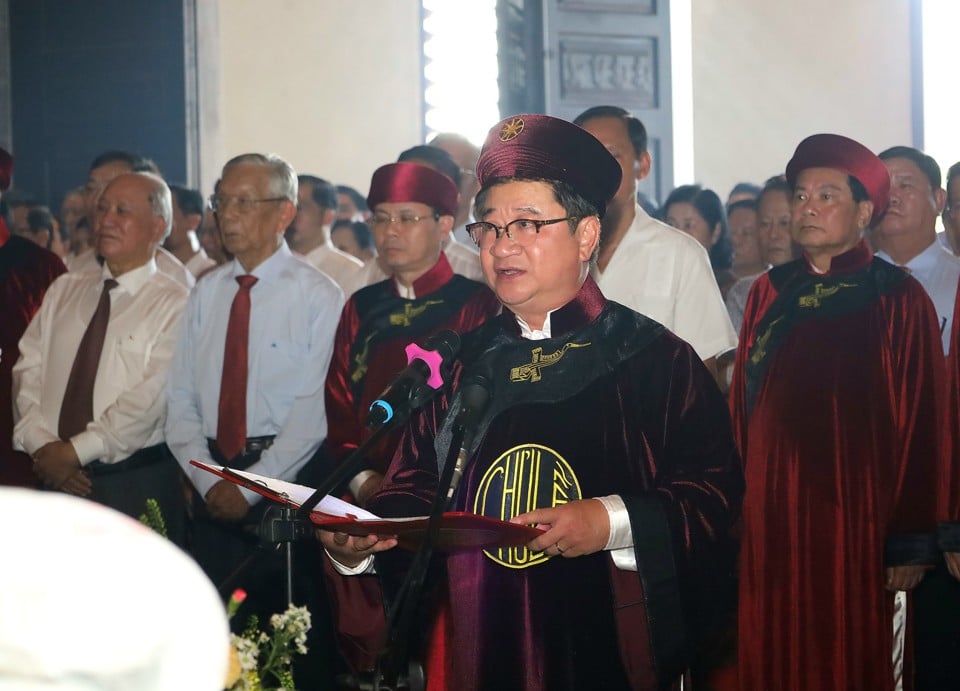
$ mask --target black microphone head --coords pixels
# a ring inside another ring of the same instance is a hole
[[[469,376],[464,379],[460,387],[461,402],[464,408],[471,408],[477,410],[481,410],[485,409],[491,393],[491,383],[487,377],[481,374],[475,374]]]
[[[452,360],[459,351],[461,344],[461,340],[459,334],[451,330],[444,330],[430,337],[424,344],[424,349],[428,351],[436,351],[441,357],[441,359],[445,364]]]
[[[481,374],[473,374],[464,378],[459,386],[460,410],[456,419],[457,424],[466,428],[475,428],[485,412],[490,401],[492,385],[489,379]]]

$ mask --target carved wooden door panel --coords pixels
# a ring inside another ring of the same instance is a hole
[[[543,0],[544,54],[544,109],[546,113],[571,120],[587,108],[598,105],[613,105],[623,107],[642,120],[647,129],[653,164],[651,174],[639,184],[640,190],[658,202],[664,199],[673,181],[669,0]]]

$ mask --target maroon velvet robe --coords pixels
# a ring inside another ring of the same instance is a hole
[[[361,289],[348,300],[341,315],[336,334],[334,350],[325,385],[325,398],[328,429],[325,449],[335,462],[339,462],[373,434],[363,425],[370,405],[407,364],[405,348],[411,342],[421,343],[434,334],[449,329],[463,333],[475,328],[499,311],[500,305],[493,293],[484,285],[454,274],[443,253],[432,269],[414,282],[415,300],[399,298],[393,278]],[[380,440],[367,456],[369,468],[384,473],[399,441],[400,431],[396,430]]]
[[[960,322],[960,284],[959,282],[954,305],[954,318],[952,329],[949,354],[947,358],[947,421],[944,428],[945,455],[949,462],[946,475],[941,485],[943,492],[942,500],[948,507],[948,520],[941,524],[939,534],[942,551],[960,552],[960,458],[956,458],[960,450]]]
[[[430,632],[424,651],[430,689],[521,689],[525,691],[577,689],[658,689],[672,682],[697,653],[700,635],[719,610],[736,549],[728,533],[737,516],[743,485],[725,402],[694,350],[655,322],[605,299],[589,277],[575,300],[551,315],[552,339],[536,341],[521,339],[515,317],[508,311],[466,337],[456,372],[458,379],[483,369],[493,381],[491,403],[455,499],[455,509],[507,519],[523,511],[596,496],[621,495],[630,515],[638,572],[619,570],[605,551],[573,559],[552,558],[520,548],[458,551],[443,557],[439,585],[426,596],[425,628]],[[380,492],[372,499],[371,510],[385,516],[422,514],[437,488],[439,467],[447,457],[460,398],[445,392],[410,422]],[[340,631],[357,635],[347,643],[357,665],[370,664],[374,650],[358,639],[369,622],[358,607],[373,603],[374,577],[333,577],[340,597],[356,596],[360,602],[339,602]],[[386,583],[403,555],[394,550],[378,556],[377,571]]]
[[[864,243],[833,259],[830,273],[817,276],[804,258],[776,268],[756,281],[748,298],[731,395],[735,428],[744,460],[747,489],[744,501],[739,594],[739,688],[809,691],[843,689],[893,690],[892,651],[893,594],[884,590],[885,566],[932,563],[937,555],[929,537],[941,512],[938,491],[941,469],[943,355],[935,311],[921,284],[900,270],[874,258]]]
[[[10,236],[2,218],[0,218],[0,485],[36,486],[36,479],[32,472],[32,461],[26,454],[12,450],[13,419],[12,408],[11,372],[19,356],[19,341],[33,316],[39,308],[46,290],[53,281],[66,270],[61,260],[54,254],[19,236]]]

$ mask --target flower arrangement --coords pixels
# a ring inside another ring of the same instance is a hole
[[[292,673],[293,654],[307,654],[306,637],[311,625],[311,616],[307,608],[290,605],[285,612],[273,615],[270,620],[270,633],[260,630],[257,616],[251,617],[243,634],[231,634],[230,662],[226,687],[228,691],[264,691],[271,688],[280,691],[295,691],[295,684]],[[245,591],[238,589],[232,594],[227,606],[228,617],[232,618],[246,597]]]

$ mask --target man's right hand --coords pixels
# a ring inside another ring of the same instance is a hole
[[[363,562],[368,556],[397,547],[398,541],[395,537],[371,535],[363,536],[352,536],[345,533],[325,530],[316,530],[317,536],[329,554],[338,562],[347,568],[354,568]]]
[[[949,572],[955,579],[960,580],[960,552],[944,552],[945,561]]]
[[[245,517],[251,507],[236,484],[227,480],[220,480],[208,491],[205,498],[208,511],[214,519],[229,522],[238,522]]]

